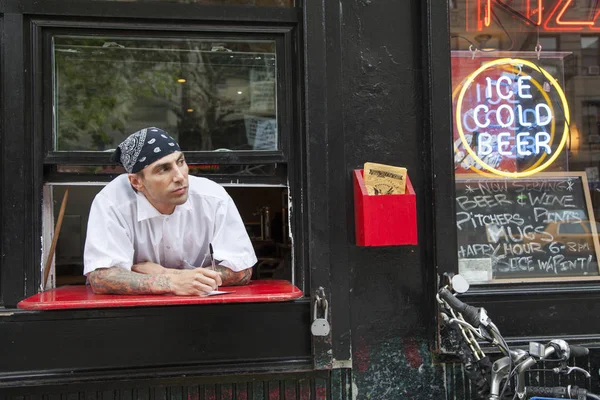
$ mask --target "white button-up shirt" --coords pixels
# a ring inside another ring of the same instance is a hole
[[[232,199],[221,186],[207,179],[189,176],[188,200],[184,204],[177,206],[171,215],[163,215],[153,207],[142,193],[136,193],[130,184],[126,173],[116,178],[98,193],[91,206],[84,253],[84,275],[88,274],[96,269],[117,266],[130,270],[133,264],[149,261],[166,267],[179,269],[206,266],[210,264],[209,243],[213,246],[215,260],[222,265],[236,272],[252,267],[257,261],[252,245],[238,211]]]

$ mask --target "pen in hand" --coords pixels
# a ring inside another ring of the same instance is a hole
[[[213,248],[211,243],[209,243],[209,252],[211,261],[211,265],[210,269],[214,271],[216,271],[215,265],[214,254]]]
[[[212,271],[216,271],[214,255],[213,247],[211,243],[209,243],[209,251],[211,262],[211,266],[208,268],[212,270]]]

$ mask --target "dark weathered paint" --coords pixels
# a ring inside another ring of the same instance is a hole
[[[440,367],[432,365],[429,350],[433,336],[432,296],[433,254],[428,233],[431,222],[430,135],[426,130],[428,88],[423,51],[425,6],[418,0],[401,1],[342,1],[305,2],[302,35],[297,46],[299,60],[303,61],[304,75],[298,76],[301,121],[306,135],[292,144],[300,149],[293,155],[306,164],[291,172],[299,182],[306,179],[307,185],[293,196],[308,222],[304,255],[308,263],[311,293],[324,281],[333,330],[329,337],[313,340],[314,364],[318,368],[353,364],[354,374],[344,368],[302,378],[306,373],[293,371],[307,366],[299,360],[269,366],[290,372],[284,377],[266,376],[233,382],[231,376],[213,376],[197,385],[191,384],[210,371],[225,371],[222,350],[203,347],[213,364],[200,368],[199,359],[183,358],[185,345],[167,347],[157,353],[156,366],[147,371],[122,371],[124,382],[116,383],[119,372],[93,370],[101,367],[110,368],[110,346],[101,366],[96,359],[85,362],[77,355],[86,351],[85,330],[75,322],[86,320],[84,315],[45,320],[47,330],[54,337],[63,328],[83,335],[75,351],[62,342],[63,357],[56,348],[48,352],[64,368],[77,367],[73,378],[63,375],[48,363],[42,365],[52,376],[7,382],[5,391],[15,396],[44,394],[68,397],[137,398],[180,398],[202,399],[231,397],[259,399],[288,398],[374,399],[431,398],[442,394],[443,378]],[[361,167],[366,160],[407,166],[417,192],[421,246],[404,246],[374,249],[354,246],[351,170]],[[21,10],[11,2],[5,20],[25,30],[20,10],[47,15],[49,9],[26,0]],[[30,189],[21,188],[3,199],[3,211],[18,205],[32,211]],[[96,2],[88,10],[74,3],[54,4],[57,14],[94,16],[101,10]],[[116,4],[123,18],[157,17],[161,10],[150,12],[141,4]],[[5,320],[5,330],[18,329],[31,341],[36,340],[32,322],[18,316]],[[11,106],[21,116],[9,118],[16,132],[28,132],[29,115],[22,113],[28,94]],[[3,148],[8,162],[27,152],[28,143],[41,143],[40,137],[31,142],[12,140],[10,148]],[[240,361],[248,364],[267,341],[259,341],[252,333]],[[121,323],[108,310],[94,317],[106,318],[106,329],[117,329],[134,316],[125,316]],[[293,24],[295,18],[287,10],[279,17],[275,11],[257,20],[265,24],[280,18],[283,24]],[[24,51],[25,60],[12,60],[10,74],[17,74],[33,54]],[[23,231],[15,238],[24,242],[16,248],[29,249],[38,244]],[[166,378],[185,373],[167,384],[142,379],[153,373]],[[191,319],[192,310],[177,310],[168,321]],[[185,13],[184,7],[175,6],[165,15],[173,22]],[[37,263],[23,260],[23,255],[13,254],[3,259],[32,267]],[[24,175],[39,181],[40,168],[25,165]],[[213,21],[227,20],[216,8],[209,8],[207,18]],[[159,326],[162,316],[146,310],[148,322]],[[12,348],[12,357],[28,351],[24,341]],[[22,75],[13,81],[14,91],[27,89]],[[311,305],[305,304],[295,307],[303,320]],[[294,348],[294,356],[304,358],[304,342]],[[269,371],[267,362],[247,368],[253,371]],[[246,24],[249,17],[235,11],[232,18]],[[145,368],[153,365],[151,358],[142,356]],[[13,289],[10,299],[18,298],[22,288]],[[119,346],[122,358],[128,353],[127,345]],[[191,365],[166,367],[169,361]],[[31,293],[36,283],[30,280],[26,293]],[[2,247],[6,249],[12,242],[5,236]],[[3,365],[6,372],[12,371],[8,359]],[[284,355],[285,344],[278,342],[280,354]],[[87,382],[85,387],[75,385],[74,380]],[[52,386],[58,380],[71,386]],[[21,383],[30,387],[8,389]],[[84,375],[79,369],[84,367],[92,371]],[[22,220],[23,211],[11,217]],[[274,331],[275,338],[281,339],[281,332]],[[29,366],[25,359],[18,366]],[[244,337],[232,335],[230,341]],[[150,341],[141,347],[151,348]],[[22,226],[15,220],[11,226]],[[180,343],[191,343],[189,337]]]
[[[329,322],[336,307],[331,295],[331,284],[324,285],[323,282],[330,282],[330,263],[332,255],[330,245],[331,227],[328,223],[329,209],[327,196],[329,184],[329,157],[330,147],[329,118],[331,118],[327,105],[328,89],[327,80],[328,76],[326,42],[325,8],[314,3],[304,8],[303,44],[305,80],[304,106],[305,110],[305,127],[307,134],[305,139],[306,153],[306,174],[310,183],[300,195],[310,199],[306,210],[308,215],[320,214],[321,218],[309,218],[308,226],[312,233],[310,242],[307,247],[313,300],[318,290],[323,292],[329,303]],[[313,337],[314,368],[319,369],[327,369],[332,367],[332,332],[326,337]]]
[[[331,336],[312,341],[313,358],[308,357],[311,343],[307,331],[286,335],[287,326],[277,326],[271,337],[237,332],[219,339],[225,347],[228,339],[246,348],[227,361],[222,349],[194,345],[194,338],[186,337],[176,346],[168,347],[167,341],[174,339],[166,330],[135,347],[140,351],[151,349],[154,342],[163,346],[154,359],[146,355],[136,369],[132,359],[127,370],[114,370],[110,355],[125,357],[130,350],[124,341],[116,350],[107,345],[102,364],[82,357],[87,348],[98,344],[86,342],[86,331],[107,320],[103,329],[117,330],[137,316],[105,311],[45,316],[9,317],[0,327],[19,344],[0,343],[6,353],[2,370],[10,373],[12,358],[21,367],[32,368],[40,345],[29,347],[42,331],[49,332],[52,343],[63,329],[78,340],[59,340],[61,347],[45,351],[67,370],[55,370],[49,358],[43,366],[45,376],[17,377],[0,388],[0,399],[82,399],[355,399],[468,399],[468,388],[459,364],[432,364],[435,332],[434,290],[437,270],[456,270],[452,194],[453,182],[451,158],[447,5],[443,0],[308,0],[297,10],[268,10],[261,14],[249,9],[202,8],[202,18],[210,23],[295,25],[301,32],[290,45],[299,71],[294,77],[295,123],[302,134],[291,140],[291,156],[298,168],[290,172],[292,182],[305,183],[301,190],[293,194],[294,206],[307,232],[295,232],[295,239],[303,243],[297,256],[307,267],[307,274],[299,273],[299,285],[312,292],[322,283],[330,303]],[[87,15],[89,21],[134,20],[197,23],[189,5],[139,2],[111,3],[79,1],[0,1],[4,14],[0,23],[2,38],[1,93],[2,97],[2,189],[0,193],[2,225],[0,272],[1,295],[12,302],[36,290],[36,266],[35,248],[40,245],[28,229],[38,217],[30,183],[40,181],[41,168],[25,157],[32,143],[41,144],[40,137],[31,137],[32,118],[26,106],[30,100],[28,81],[30,55],[38,50],[29,48],[29,18],[37,13],[47,20]],[[354,243],[351,170],[361,167],[366,160],[406,166],[418,196],[419,245],[378,248],[357,247]],[[503,294],[476,293],[471,297],[475,302],[486,303],[515,339],[555,330],[560,313],[569,313],[569,306],[544,303],[549,297],[538,297],[539,320],[510,311],[528,305],[526,292],[519,295],[508,290]],[[271,314],[286,314],[280,321],[308,326],[312,308],[307,299],[286,310],[234,307],[229,311],[260,313],[267,324]],[[198,315],[194,310],[165,310],[165,315],[146,310],[139,310],[157,330],[165,320],[177,326]],[[576,287],[565,297],[581,308],[597,302],[595,295],[579,295]],[[203,349],[208,365],[188,354],[186,347]],[[572,336],[591,332],[589,325],[570,325]],[[304,370],[351,364],[353,368],[317,372]],[[587,363],[598,366],[600,355],[594,350]],[[8,37],[6,32],[25,32],[23,36]],[[502,301],[501,295],[512,295],[511,301]],[[287,351],[292,360],[279,360]],[[275,360],[261,360],[266,353]]]
[[[442,399],[445,394],[442,365],[433,365],[428,341],[411,338],[390,338],[378,340],[372,337],[370,343],[361,338],[354,353],[355,360],[353,372],[353,379],[356,398],[361,399]]]
[[[443,371],[441,367],[432,365],[429,348],[432,344],[434,320],[432,302],[434,264],[430,226],[432,210],[430,188],[431,160],[430,135],[424,122],[429,112],[427,104],[429,85],[425,79],[426,57],[424,44],[426,2],[416,0],[402,1],[342,1],[342,59],[343,115],[345,140],[343,166],[344,174],[338,173],[335,178],[344,182],[346,203],[352,200],[350,172],[367,161],[405,166],[416,189],[419,227],[419,246],[402,246],[383,248],[358,247],[353,245],[353,231],[351,227],[338,235],[348,253],[351,294],[350,300],[355,396],[359,399],[441,399],[444,393]],[[350,207],[347,211],[347,220],[352,221]]]
[[[342,389],[334,386],[328,382],[345,382],[346,373],[324,371],[281,375],[241,375],[219,376],[211,378],[190,378],[182,377],[165,380],[138,380],[134,381],[120,380],[104,381],[82,384],[72,384],[68,386],[53,386],[5,389],[0,391],[0,400],[14,400],[27,398],[31,400],[60,399],[67,400],[74,399],[107,400],[145,399],[196,400],[278,400],[343,399]]]

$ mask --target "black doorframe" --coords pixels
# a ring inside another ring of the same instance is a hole
[[[435,255],[434,266],[436,271],[458,271],[458,260],[453,255],[457,254],[457,245],[455,223],[455,209],[454,202],[447,199],[453,199],[454,191],[454,175],[452,129],[451,86],[450,53],[450,33],[448,15],[448,3],[444,0],[427,0],[424,15],[425,20],[423,25],[426,30],[424,48],[425,80],[429,83],[426,108],[428,117],[425,122],[425,132],[430,132],[430,161],[431,165],[429,177],[433,196],[431,203],[433,207],[432,235],[428,236],[433,242],[424,247],[435,249]]]
[[[430,316],[428,332],[435,348],[439,347],[438,340],[437,304],[435,297],[439,273],[458,270],[458,260],[451,255],[457,254],[454,201],[448,201],[454,195],[453,151],[452,136],[448,133],[452,131],[451,104],[450,35],[448,15],[448,3],[444,0],[425,0],[422,11],[423,41],[423,79],[426,83],[424,97],[424,111],[423,132],[427,132],[423,145],[424,154],[428,154],[428,165],[424,167],[424,184],[429,190],[424,191],[425,196],[424,203],[432,207],[423,213],[424,230],[428,233],[420,236],[425,239],[422,245],[423,259],[427,263],[423,283],[430,294],[427,298],[427,312]]]
[[[30,147],[31,139],[25,136],[26,94],[25,82],[27,73],[24,60],[25,39],[23,34],[11,36],[10,32],[24,32],[23,15],[19,13],[12,13],[0,9],[3,13],[2,22],[1,56],[2,66],[1,70],[3,105],[2,115],[3,137],[1,152],[2,188],[11,188],[11,190],[2,190],[2,233],[0,245],[2,261],[0,275],[0,288],[4,306],[15,306],[16,302],[24,297],[24,293],[33,293],[37,285],[35,279],[25,279],[34,276],[34,265],[33,240],[30,229],[33,224],[34,205],[31,201],[33,188],[32,166],[33,160]]]
[[[326,369],[342,367],[351,368],[349,302],[349,278],[347,254],[347,238],[338,232],[346,232],[347,214],[348,204],[341,199],[346,198],[346,182],[338,177],[345,172],[344,137],[342,103],[342,75],[340,2],[325,0],[318,1],[306,0],[304,4],[304,42],[306,86],[305,90],[307,157],[307,191],[309,198],[309,230],[311,234],[308,245],[312,297],[321,286],[328,301],[328,317],[333,329],[327,337],[313,337],[314,366],[318,369]]]

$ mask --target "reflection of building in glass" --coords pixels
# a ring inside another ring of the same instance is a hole
[[[186,150],[277,150],[276,140],[257,148],[247,141],[245,116],[249,113],[272,119],[276,118],[275,42],[271,40],[238,41],[174,39],[127,37],[97,38],[93,37],[55,36],[53,44],[54,64],[55,104],[57,115],[54,151],[103,151],[111,149],[127,135],[146,126],[157,126],[169,131]]]

